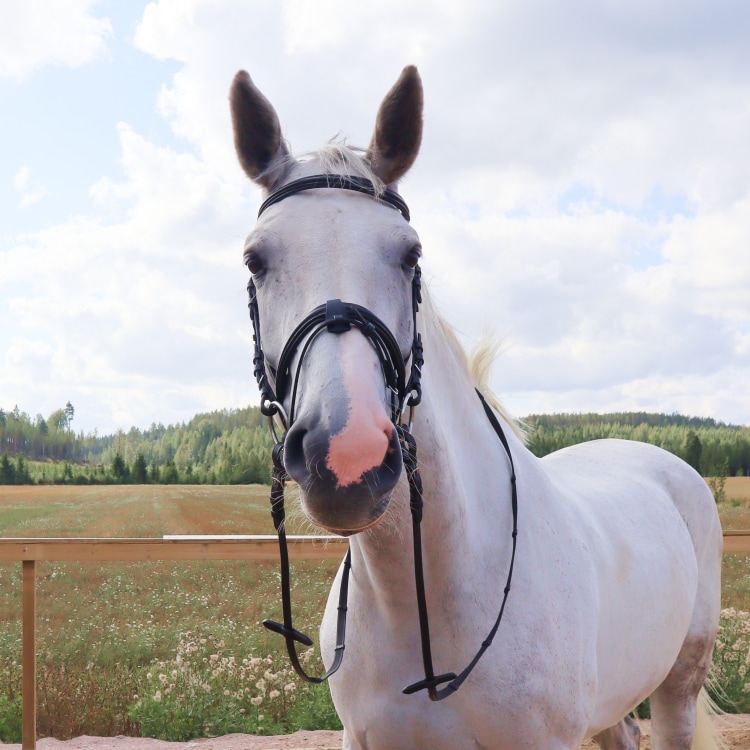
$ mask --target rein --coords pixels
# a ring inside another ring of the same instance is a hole
[[[285,527],[284,493],[287,476],[283,459],[286,431],[293,425],[298,383],[302,364],[314,340],[324,332],[338,334],[355,327],[368,339],[378,355],[386,385],[391,395],[391,420],[397,432],[409,486],[413,534],[416,590],[425,678],[404,688],[405,695],[427,690],[431,701],[442,700],[458,690],[492,642],[502,619],[511,585],[516,549],[518,507],[515,470],[509,445],[498,419],[479,391],[478,396],[493,428],[507,453],[511,469],[512,551],[503,598],[497,619],[475,656],[461,673],[434,674],[423,571],[421,528],[423,509],[423,488],[418,466],[416,441],[411,431],[413,410],[421,401],[421,371],[424,363],[421,336],[417,331],[417,313],[421,299],[421,268],[416,264],[412,284],[413,339],[410,353],[411,365],[408,382],[406,378],[406,362],[389,328],[367,308],[335,299],[314,309],[295,329],[285,344],[276,369],[271,369],[275,385],[275,392],[268,377],[260,332],[260,321],[256,290],[252,277],[248,283],[249,307],[254,336],[254,373],[261,395],[260,411],[267,417],[274,442],[271,501],[271,515],[279,539],[283,623],[265,619],[262,625],[284,637],[292,666],[301,678],[311,683],[322,683],[339,669],[344,655],[349,576],[351,568],[351,547],[345,558],[339,594],[335,655],[330,669],[321,677],[307,675],[300,663],[295,644],[313,646],[310,638],[293,627],[288,554]],[[258,215],[287,197],[306,190],[324,188],[343,189],[363,193],[398,210],[407,222],[410,217],[407,205],[397,193],[389,189],[378,193],[368,179],[340,175],[314,175],[290,182],[268,196],[260,207]],[[273,420],[276,415],[282,423],[285,431],[279,439]],[[292,384],[289,413],[284,411],[283,402]],[[302,346],[296,369],[292,372],[293,358]],[[410,411],[408,423],[402,422],[407,406]]]

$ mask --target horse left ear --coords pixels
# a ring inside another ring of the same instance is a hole
[[[282,136],[278,115],[269,101],[254,84],[247,72],[241,70],[235,75],[230,92],[230,102],[236,152],[242,168],[251,179],[269,191],[279,176],[278,173],[289,154]]]
[[[367,154],[374,172],[387,185],[397,182],[411,167],[417,156],[421,142],[423,123],[423,92],[421,80],[416,67],[412,65],[404,68],[398,80],[387,94],[380,106],[374,131]]]

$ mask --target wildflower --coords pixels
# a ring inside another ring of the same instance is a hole
[[[262,702],[263,699],[262,696],[257,696],[253,698],[251,698],[251,704],[255,706],[259,706]]]
[[[173,670],[171,673],[171,675],[172,679],[176,679],[178,675],[178,674],[177,670]]]
[[[230,691],[227,689],[225,689],[223,693],[225,697],[228,697],[230,695]]]
[[[272,690],[269,694],[269,698],[273,700],[274,699],[278,697],[279,697],[280,693],[278,690]]]
[[[295,683],[288,683],[284,686],[284,690],[287,694],[288,693],[295,690],[297,688],[296,687]]]
[[[153,676],[151,672],[148,672],[146,676],[148,680],[151,680]]]
[[[157,690],[155,694],[154,695],[153,700],[157,703],[161,701],[162,697],[161,691]]]

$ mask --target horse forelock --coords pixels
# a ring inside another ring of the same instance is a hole
[[[477,343],[468,355],[453,328],[439,313],[427,289],[423,289],[423,301],[422,310],[435,335],[442,339],[455,358],[459,365],[469,377],[474,387],[478,389],[490,405],[511,428],[518,438],[526,444],[527,432],[524,424],[515,418],[511,414],[492,390],[489,384],[493,364],[501,353],[503,341],[486,333]]]
[[[295,166],[307,169],[314,165],[314,172],[318,174],[338,174],[346,176],[363,178],[371,182],[378,197],[385,191],[386,185],[373,170],[367,155],[367,151],[360,147],[349,145],[344,138],[336,137],[316,150],[294,156],[290,154],[284,157],[274,166],[279,176],[272,189],[280,187],[282,183],[295,176]]]

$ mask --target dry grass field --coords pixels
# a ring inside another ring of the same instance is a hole
[[[0,536],[99,537],[156,537],[168,534],[228,534],[273,533],[268,506],[268,488],[260,485],[240,486],[194,485],[140,485],[46,486],[0,486]]]
[[[737,501],[750,503],[750,477],[728,477],[725,481],[725,487],[726,497],[728,501]]]
[[[728,529],[750,529],[750,477],[728,477],[725,482],[724,490],[726,495],[725,501],[719,505],[719,510],[723,528]]]

